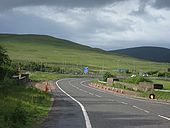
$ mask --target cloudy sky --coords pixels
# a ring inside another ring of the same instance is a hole
[[[170,48],[170,0],[0,0],[0,33],[37,34],[44,34],[53,36],[74,41],[83,44],[104,49],[106,50],[117,49],[140,46],[160,46]]]

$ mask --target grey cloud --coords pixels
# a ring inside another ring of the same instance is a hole
[[[165,8],[170,9],[170,0],[156,0],[154,4],[153,5],[154,7],[160,9],[161,8]]]
[[[29,15],[15,14],[11,13],[6,16],[0,16],[0,28],[1,28],[0,32],[3,33],[9,33],[32,34],[37,34],[48,35],[55,36],[59,38],[72,39],[69,37],[73,34],[72,31],[68,31],[68,27],[64,26],[65,25],[58,23],[56,26],[56,23],[46,20],[45,20],[42,18],[30,15],[28,16]]]
[[[146,14],[145,7],[146,9],[147,1],[146,0],[142,0],[144,1],[140,0],[140,4],[139,5],[138,10],[132,11],[131,14],[134,15],[138,15],[138,16]]]
[[[153,4],[151,0],[140,0],[140,1],[139,5],[138,10],[135,10],[130,13],[130,15],[135,16],[144,20],[148,22],[157,22],[161,19],[165,19],[164,18],[160,16],[158,17],[154,17],[150,14],[148,14],[150,13],[146,11],[146,6],[149,5],[153,6]]]
[[[102,6],[116,2],[124,1],[126,0],[0,0],[0,10],[3,11],[1,10],[6,10],[17,7],[30,6],[46,5],[47,6],[59,6],[68,8],[77,7],[87,8],[94,7],[98,7]]]
[[[115,10],[116,4],[113,6],[107,6],[109,9],[99,7],[116,2],[121,0],[60,0],[0,0],[0,11],[5,9],[9,11],[0,12],[0,33],[17,33],[44,34],[53,36],[74,41],[80,43],[91,46],[106,49],[114,49],[130,47],[146,45],[153,45],[169,47],[169,35],[168,37],[169,30],[168,30],[170,17],[165,14],[162,16],[167,16],[167,19],[162,19],[164,22],[163,26],[156,17],[149,14],[150,9],[146,11],[146,7],[151,0],[140,0],[140,3],[136,2],[131,9],[129,2],[125,2],[126,6],[122,4],[118,4],[119,11]],[[45,5],[45,11],[41,10],[41,7],[36,7],[39,5]],[[76,23],[72,26],[67,25],[70,20]],[[84,9],[76,12],[74,7],[79,7]],[[21,10],[9,10],[16,7],[22,7]],[[55,20],[48,19],[50,17],[43,17],[49,15]],[[137,11],[133,11],[134,7],[139,7]],[[159,22],[157,23],[149,22],[156,20]],[[132,14],[130,15],[128,14],[132,9]],[[35,6],[33,7],[23,7],[25,6]],[[26,9],[27,14],[22,9]],[[124,9],[129,9],[128,13]],[[61,10],[57,6],[61,6]],[[62,15],[54,15],[58,13]],[[165,43],[161,40],[165,39]],[[51,8],[51,6],[56,6],[56,7]],[[58,20],[60,18],[65,20]],[[129,6],[130,9],[125,7]],[[142,41],[142,39],[146,39]]]

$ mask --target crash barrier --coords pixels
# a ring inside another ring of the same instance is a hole
[[[97,88],[108,91],[113,92],[124,94],[125,93],[124,90],[112,87],[105,86],[101,84],[92,83],[88,84],[93,87]]]
[[[132,91],[131,93],[126,91],[127,90],[120,89],[113,87],[109,87],[99,83],[90,83],[89,85],[95,88],[100,88],[98,89],[105,90],[111,92],[123,94],[129,94],[127,95],[131,94],[129,95],[135,95],[135,91],[134,94]],[[156,97],[156,95],[152,93],[149,95],[150,100],[151,99],[155,99]],[[149,83],[146,83],[141,86],[143,87],[139,87],[145,90],[146,92],[146,89],[147,91],[146,86],[143,86],[148,84]],[[130,84],[125,84],[128,85]],[[151,89],[153,88],[148,88]],[[133,87],[132,85],[131,87]]]

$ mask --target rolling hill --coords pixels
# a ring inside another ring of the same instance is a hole
[[[28,61],[41,62],[50,63],[54,65],[58,64],[66,66],[72,64],[70,65],[84,66],[88,66],[92,68],[94,68],[94,70],[111,70],[115,68],[124,68],[140,70],[166,70],[168,66],[170,68],[170,64],[163,64],[147,61],[145,61],[125,56],[114,54],[111,53],[100,49],[93,48],[76,43],[66,40],[60,39],[45,35],[26,35],[6,34],[0,34],[0,45],[2,45],[7,51],[11,59],[17,61]]]
[[[166,48],[156,47],[137,47],[133,48],[130,48],[117,50],[111,51],[109,51],[115,54],[116,53],[129,56],[131,57],[135,57],[135,58],[147,60],[151,61],[160,62],[166,62],[170,63],[170,49]]]

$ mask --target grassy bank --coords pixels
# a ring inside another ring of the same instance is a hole
[[[170,92],[163,92],[157,91],[153,91],[152,93],[155,94],[156,98],[156,99],[161,100],[170,100]],[[151,92],[150,92],[143,92],[139,94],[139,96],[146,97],[148,98],[151,93]]]
[[[50,98],[51,96],[48,94],[44,92],[42,92],[34,88],[24,86],[12,85],[5,85],[2,83],[0,83],[0,128],[32,128],[30,127],[34,126],[34,128],[38,127],[40,122],[40,119],[46,116],[48,116],[47,115],[49,111],[49,107],[51,103]]]

